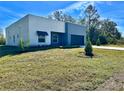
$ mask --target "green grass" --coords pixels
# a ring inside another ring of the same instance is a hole
[[[0,58],[0,90],[94,90],[101,84],[111,76],[115,73],[119,72],[124,70],[124,51],[105,50],[99,49],[94,49],[95,56],[92,59],[84,55],[84,51],[82,48],[64,49],[54,48],[56,49],[51,49],[25,53],[13,55],[10,53],[5,55]],[[6,48],[2,47],[5,49],[1,49],[0,53],[4,53],[2,52],[10,48]],[[12,52],[13,49],[11,49],[11,53]]]

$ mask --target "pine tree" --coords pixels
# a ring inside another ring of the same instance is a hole
[[[98,46],[100,46],[101,42],[100,44],[100,39],[98,37],[96,44]]]
[[[93,54],[92,51],[93,53],[93,50],[92,45],[90,40],[88,36],[85,48],[85,55],[87,56],[91,56],[92,58]]]

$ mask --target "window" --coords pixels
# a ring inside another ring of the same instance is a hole
[[[52,40],[54,43],[58,43],[58,34],[53,34],[52,39]]]
[[[15,35],[13,35],[13,41],[15,44]]]
[[[45,42],[45,36],[40,35],[39,37],[38,35],[38,42]]]

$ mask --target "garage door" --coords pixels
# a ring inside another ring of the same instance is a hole
[[[84,36],[78,35],[71,35],[71,45],[84,45]]]

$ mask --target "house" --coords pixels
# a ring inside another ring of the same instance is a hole
[[[59,46],[72,45],[84,45],[86,41],[86,27],[84,26],[79,25],[65,22],[57,21],[50,19],[42,17],[29,14],[28,14],[16,22],[12,24],[6,28],[6,45],[13,46],[18,46],[20,44],[20,40],[23,40],[25,47],[28,43],[30,46],[34,46],[51,45]]]

